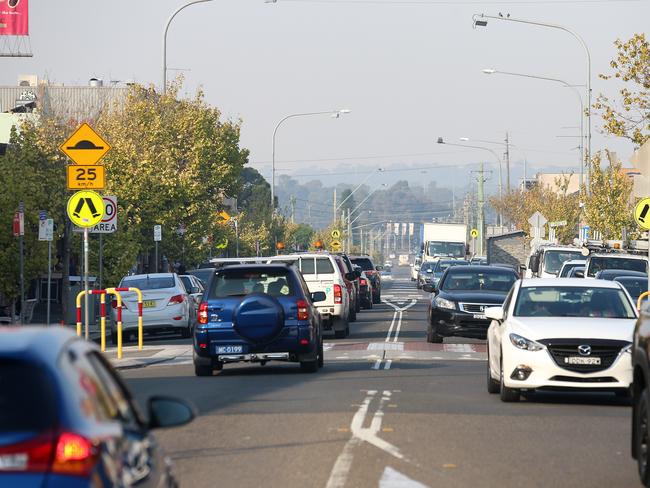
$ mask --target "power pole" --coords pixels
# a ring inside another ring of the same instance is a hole
[[[475,252],[477,255],[484,256],[485,227],[484,210],[484,183],[488,180],[485,176],[484,165],[485,164],[481,163],[479,171],[477,171],[477,206],[477,228],[479,235],[477,240],[478,248]]]
[[[294,224],[295,224],[295,208],[296,200],[295,196],[291,195],[290,199],[291,215],[291,223]]]
[[[336,188],[334,188],[333,197],[333,220],[332,224],[335,225],[336,225],[337,217],[337,211],[336,213],[337,205],[337,193]]]
[[[351,252],[351,248],[353,244],[352,234],[351,223],[350,208],[348,208],[347,211],[347,239],[348,243],[347,248],[348,253]]]
[[[509,194],[511,189],[510,184],[510,162],[509,143],[509,139],[508,132],[506,132],[505,141],[505,150],[506,172],[506,185],[507,193]]]

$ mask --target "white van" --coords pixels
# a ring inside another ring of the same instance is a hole
[[[326,300],[314,304],[323,318],[323,326],[325,330],[333,330],[336,338],[345,338],[349,333],[349,316],[350,298],[345,280],[337,261],[341,257],[327,253],[302,253],[298,254],[282,255],[268,258],[269,263],[278,261],[292,264],[300,270],[307,284],[310,294],[321,291],[326,293]]]

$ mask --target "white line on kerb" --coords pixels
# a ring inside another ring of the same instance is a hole
[[[382,360],[380,359],[379,358],[371,368],[377,370],[380,369],[381,364]]]
[[[391,361],[390,359],[386,361],[384,368],[386,370],[390,369],[392,363],[392,359]]]

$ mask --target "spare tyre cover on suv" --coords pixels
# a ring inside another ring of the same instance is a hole
[[[276,337],[282,329],[284,324],[284,313],[282,305],[273,297],[266,294],[254,293],[244,297],[235,310],[233,316],[233,326],[238,335],[251,342],[260,343],[269,341]]]

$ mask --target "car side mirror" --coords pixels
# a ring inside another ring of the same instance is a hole
[[[317,291],[319,292],[314,292],[311,294],[311,298],[313,303],[321,302],[326,300],[326,293],[321,291]]]
[[[578,270],[574,272],[574,277],[579,278],[584,278],[585,274],[584,270]]]
[[[349,272],[345,274],[345,279],[348,281],[353,281],[357,278],[356,273],[353,272]]]
[[[361,271],[359,270],[355,270],[354,273],[356,277],[356,278],[360,278],[361,276]]]
[[[195,286],[191,288],[191,292],[189,293],[193,294],[197,294],[200,293],[200,289],[197,287]]]
[[[195,408],[189,403],[184,400],[166,396],[155,396],[148,399],[149,429],[174,427],[184,425],[190,422],[195,418],[196,414]]]
[[[502,321],[504,318],[504,311],[503,307],[490,307],[485,309],[485,316],[490,319],[498,321]]]
[[[425,292],[434,293],[435,291],[435,286],[431,284],[424,284],[422,288]]]

